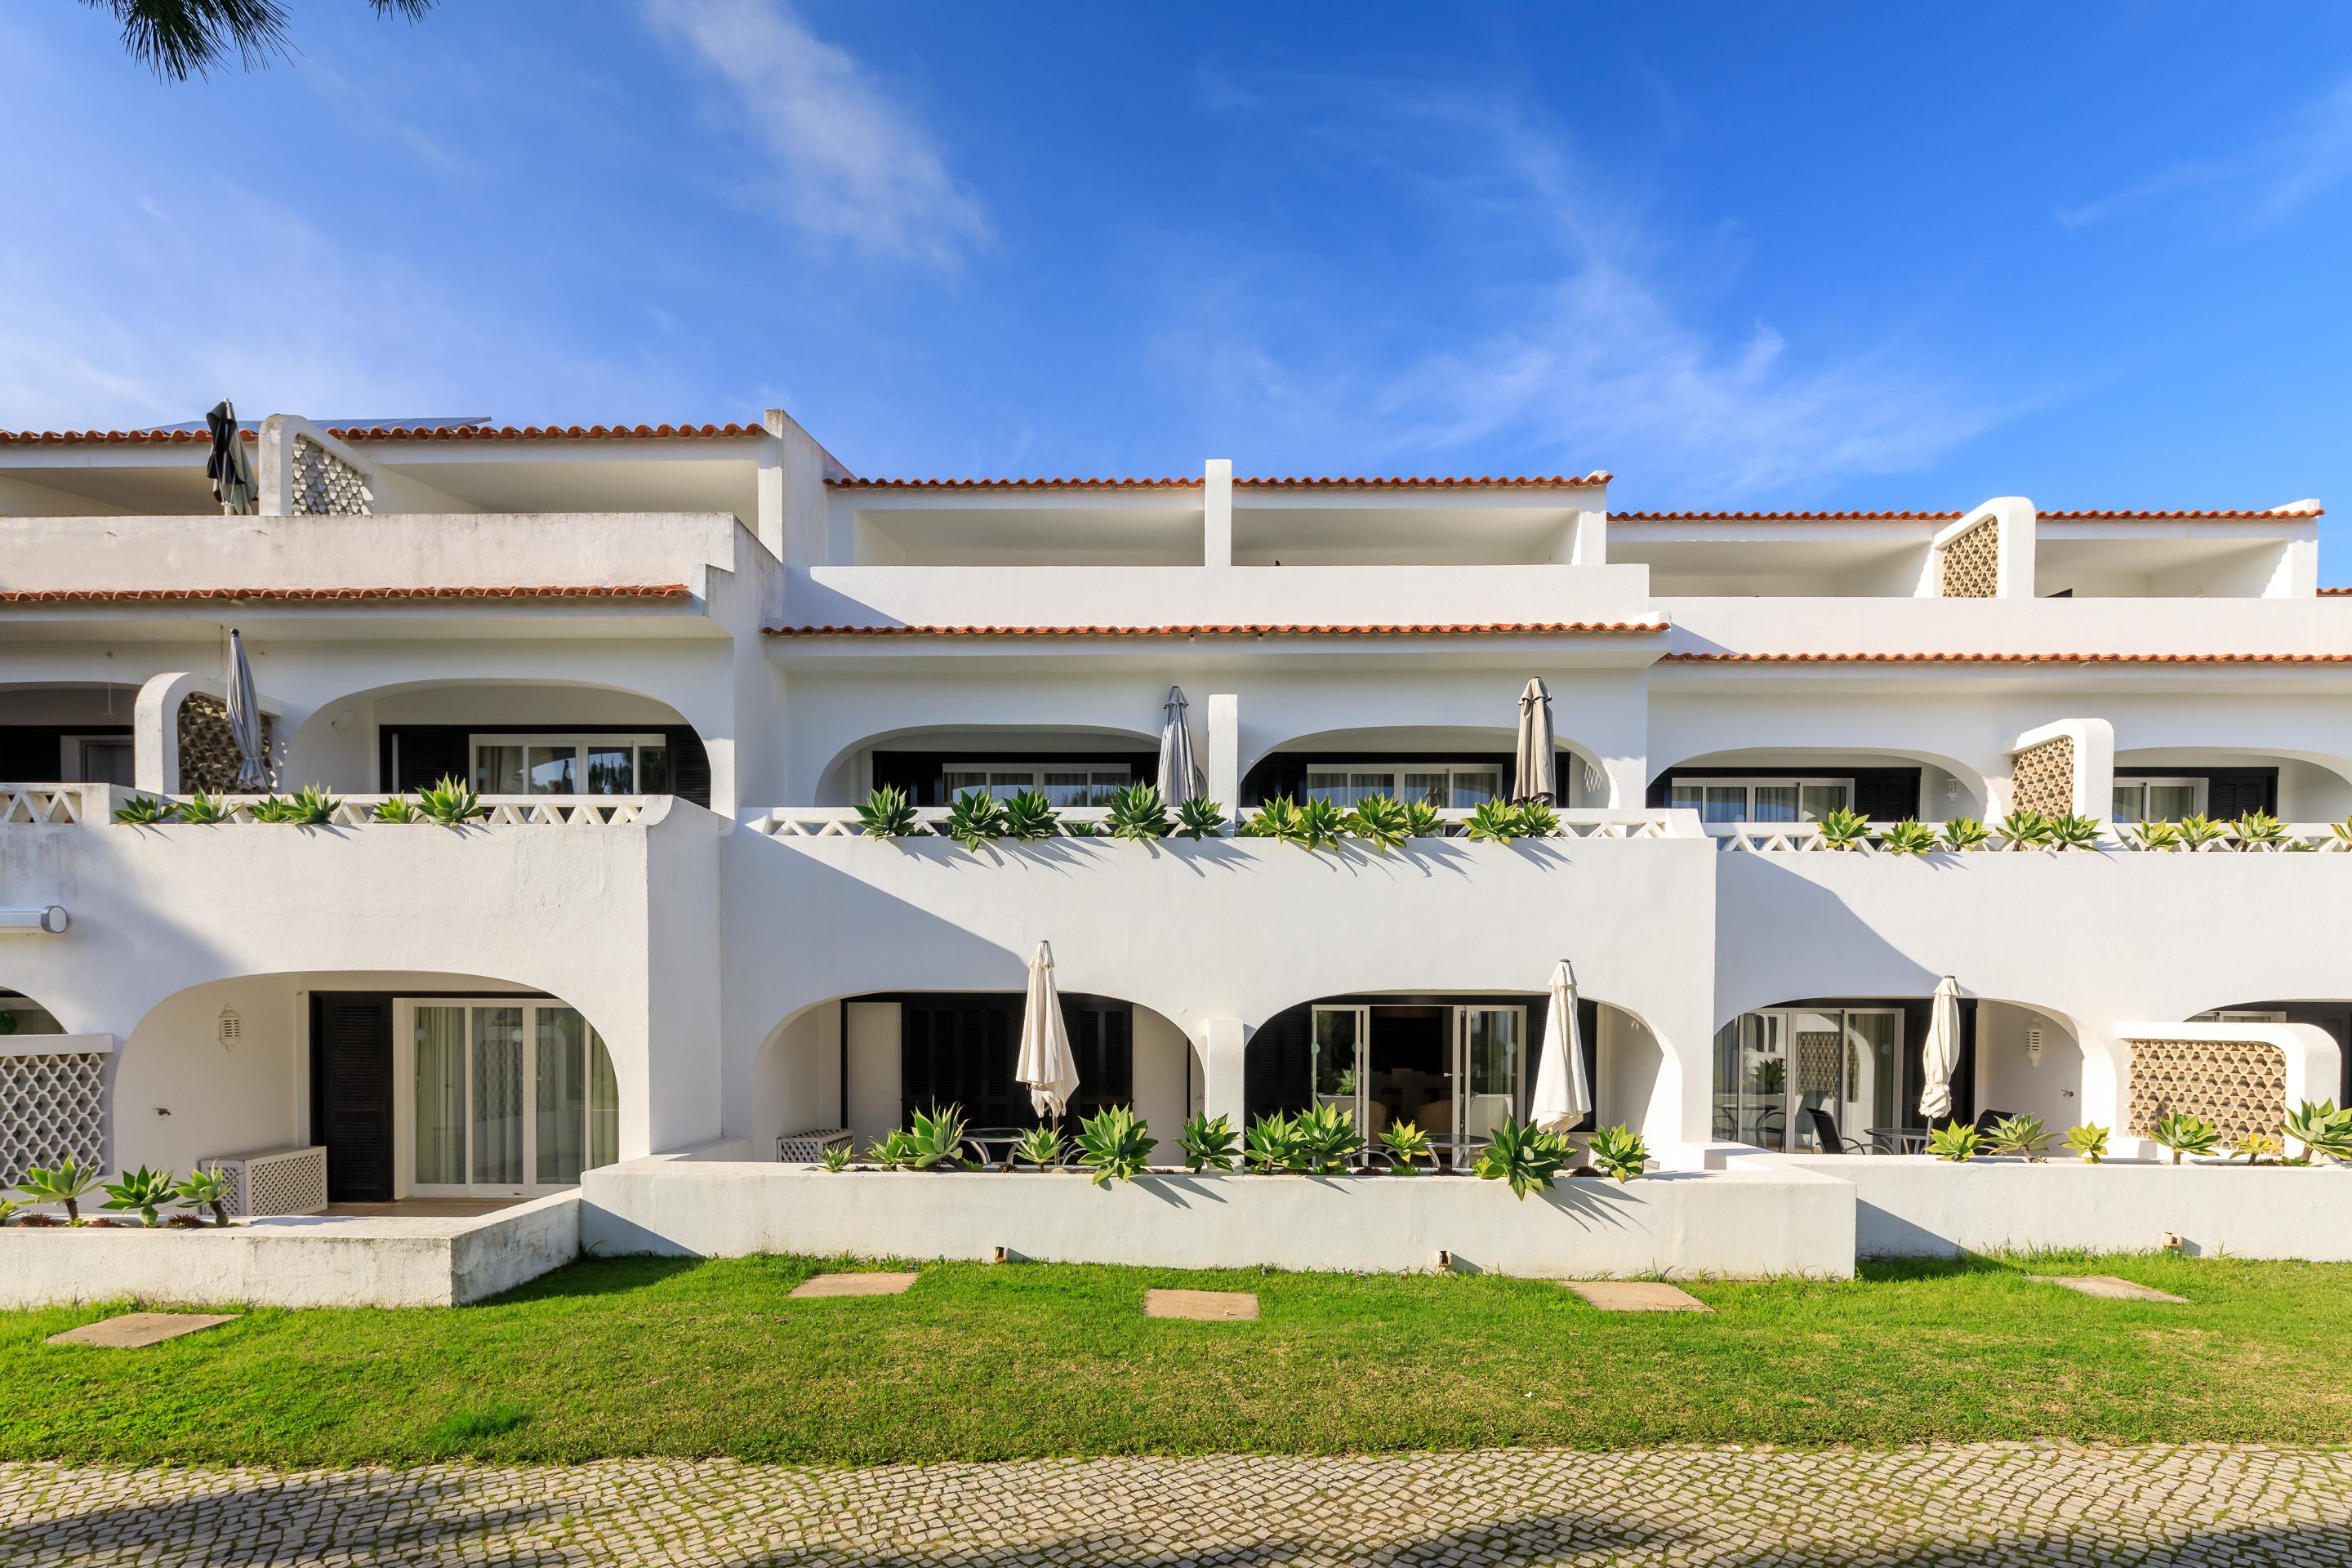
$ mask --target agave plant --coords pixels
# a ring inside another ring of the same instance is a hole
[[[1003,801],[1002,808],[1002,830],[1003,837],[1019,841],[1034,841],[1055,837],[1059,814],[1043,791],[1026,787]]]
[[[1519,817],[1521,837],[1543,837],[1556,836],[1559,830],[1559,819],[1552,805],[1546,800],[1535,799],[1520,803],[1517,807]]]
[[[1990,833],[1979,819],[1962,816],[1945,823],[1942,836],[1945,847],[1956,852],[1969,852],[1981,847],[1991,837]]]
[[[1298,1161],[1298,1144],[1295,1134],[1293,1118],[1277,1111],[1263,1114],[1248,1127],[1245,1136],[1245,1159],[1263,1174],[1271,1174],[1296,1168]]]
[[[922,831],[916,811],[905,791],[894,785],[881,785],[872,789],[866,798],[856,806],[856,815],[864,836],[877,838],[896,838],[917,835]]]
[[[1308,1171],[1324,1174],[1344,1173],[1364,1142],[1351,1113],[1336,1101],[1320,1101],[1294,1118],[1291,1128],[1295,1164]]]
[[[1176,832],[1195,841],[1222,834],[1226,815],[1220,803],[1196,795],[1183,801],[1177,809]]]
[[[2020,849],[2047,847],[2053,840],[2053,827],[2052,819],[2036,811],[2021,808],[2011,811],[1995,826],[1995,831],[2003,841],[2012,848]]]
[[[1522,836],[1526,831],[1524,816],[1520,808],[1506,802],[1491,798],[1478,803],[1465,824],[1466,836],[1472,840],[1481,842],[1507,842]]]
[[[414,801],[404,795],[395,795],[378,803],[372,813],[373,822],[388,824],[413,824],[424,820],[424,815]]]
[[[1940,1161],[1958,1163],[1966,1163],[1981,1152],[1983,1138],[1973,1125],[1962,1122],[1952,1122],[1930,1131],[1927,1151]]]
[[[1195,1173],[1207,1170],[1225,1171],[1233,1169],[1241,1141],[1225,1115],[1221,1113],[1213,1117],[1199,1112],[1184,1122],[1179,1141],[1187,1167]]]
[[[134,795],[116,807],[112,818],[117,824],[132,825],[152,825],[172,822],[177,817],[178,807],[167,799]]]
[[[1015,1142],[1011,1152],[1010,1162],[1028,1164],[1038,1169],[1056,1168],[1064,1163],[1068,1153],[1068,1142],[1056,1127],[1040,1124],[1024,1131]]]
[[[2279,1162],[2284,1155],[2284,1144],[2278,1134],[2255,1131],[2247,1134],[2236,1142],[2236,1152],[2248,1165]]]
[[[1305,835],[1299,822],[1300,809],[1289,796],[1276,796],[1263,803],[1237,829],[1242,837],[1271,838],[1280,842],[1305,843]]]
[[[1565,1139],[1510,1118],[1496,1131],[1493,1142],[1480,1152],[1475,1169],[1480,1179],[1506,1181],[1521,1202],[1532,1192],[1548,1189],[1557,1173],[1569,1161],[1570,1150]]]
[[[2193,814],[2179,820],[2177,825],[2182,843],[2191,852],[2201,850],[2208,845],[2224,838],[2229,831],[2227,826],[2200,814]]]
[[[993,796],[982,790],[960,790],[950,804],[944,826],[945,835],[970,851],[976,852],[982,844],[1004,837],[1009,826],[1006,811]]]
[[[2142,820],[2132,828],[2133,837],[2142,849],[2158,852],[2178,851],[2183,843],[2179,825],[2173,822]]]
[[[2109,1133],[2105,1126],[2085,1123],[2070,1128],[2063,1140],[2064,1146],[2074,1152],[2085,1163],[2095,1164],[2103,1163],[2107,1151]]]
[[[2102,836],[2102,826],[2095,819],[2069,812],[2049,821],[2051,842],[2058,851],[2098,848]]]
[[[143,1164],[135,1171],[125,1173],[115,1182],[101,1187],[108,1196],[101,1207],[110,1211],[138,1213],[145,1226],[152,1228],[158,1224],[158,1208],[170,1202],[176,1181],[173,1172],[152,1170]]]
[[[1937,847],[1938,839],[1935,829],[1911,818],[1905,818],[1887,829],[1881,840],[1882,847],[1889,853],[1900,856],[1925,856]]]
[[[192,825],[218,825],[229,821],[234,812],[224,797],[198,792],[178,805],[178,820]]]
[[[943,1108],[934,1105],[929,1112],[916,1112],[910,1119],[906,1163],[914,1169],[956,1169],[964,1163],[967,1122],[959,1106],[950,1105]]]
[[[1445,824],[1439,808],[1430,800],[1423,798],[1405,803],[1408,835],[1412,837],[1443,837],[1445,834]]]
[[[1156,785],[1139,780],[1113,793],[1108,822],[1111,837],[1128,840],[1154,840],[1167,837],[1171,829],[1166,805]]]
[[[1820,839],[1827,847],[1839,850],[1850,850],[1864,847],[1868,841],[1868,820],[1859,813],[1844,808],[1837,808],[1820,819],[1818,826]]]
[[[1364,799],[1345,816],[1345,830],[1383,853],[1401,846],[1411,835],[1411,819],[1406,807],[1389,795],[1378,794]]]
[[[230,1225],[226,1206],[235,1191],[235,1179],[223,1171],[199,1169],[173,1185],[171,1195],[183,1208],[210,1210],[216,1227],[226,1228]]]
[[[85,1168],[69,1157],[50,1167],[30,1167],[18,1185],[28,1200],[37,1204],[58,1204],[65,1209],[69,1225],[80,1225],[79,1200],[99,1184],[100,1173],[94,1168]]]
[[[2273,847],[2285,843],[2287,837],[2284,826],[2277,817],[2258,810],[2242,814],[2232,825],[2236,839],[2242,847]]]
[[[1598,1130],[1590,1140],[1588,1157],[1592,1164],[1622,1184],[1646,1171],[1651,1152],[1644,1140],[1627,1125],[1620,1124]]]
[[[1432,1160],[1433,1152],[1429,1137],[1411,1120],[1391,1122],[1382,1132],[1381,1141],[1392,1173],[1405,1175],[1418,1174],[1420,1163]]]
[[[1318,797],[1311,798],[1297,808],[1297,819],[1298,837],[1296,841],[1311,851],[1337,846],[1340,841],[1345,829],[1347,813],[1334,801]]]
[[[2219,1147],[2220,1131],[2210,1121],[2192,1113],[2175,1111],[2159,1118],[2148,1128],[2148,1137],[2172,1153],[2172,1163],[2179,1165],[2184,1155],[2210,1155]]]
[[[1984,1139],[1990,1151],[1994,1153],[2022,1156],[2031,1162],[2042,1163],[2049,1135],[2040,1116],[2014,1115],[1996,1121]]]
[[[2305,1101],[2285,1119],[2284,1131],[2288,1138],[2305,1145],[2305,1158],[2322,1154],[2339,1161],[2352,1161],[2352,1108],[2338,1110],[2332,1100]]]
[[[824,1148],[819,1161],[826,1173],[840,1173],[848,1168],[854,1157],[851,1148],[845,1144],[833,1144]]]
[[[1080,1163],[1091,1172],[1091,1184],[1101,1187],[1115,1179],[1126,1183],[1145,1168],[1154,1146],[1147,1125],[1129,1106],[1111,1106],[1083,1121],[1076,1141]]]
[[[423,816],[433,822],[450,828],[461,828],[476,818],[488,816],[488,808],[481,805],[478,796],[465,782],[452,775],[444,775],[432,786],[418,793],[418,808]]]
[[[2330,824],[2331,831],[2338,841],[2345,844],[2348,847],[2352,847],[2352,816],[2342,822]]]
[[[898,1129],[887,1133],[869,1146],[866,1159],[885,1170],[900,1170],[908,1168],[912,1162],[913,1149],[912,1134],[907,1129]]]

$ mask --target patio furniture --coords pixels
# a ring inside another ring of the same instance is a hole
[[[1917,1154],[1925,1152],[1931,1129],[1924,1127],[1867,1128],[1865,1132],[1871,1142],[1874,1152],[1888,1154]]]
[[[856,1137],[851,1130],[843,1128],[818,1128],[780,1136],[777,1142],[777,1161],[787,1163],[816,1163],[822,1161],[827,1150],[835,1148],[852,1148]]]
[[[1821,1152],[1842,1154],[1868,1152],[1867,1146],[1861,1142],[1846,1139],[1842,1135],[1835,1118],[1824,1109],[1808,1106],[1803,1112],[1808,1120]]]
[[[979,1163],[984,1165],[1010,1163],[1013,1150],[1028,1130],[1009,1126],[991,1126],[967,1130],[963,1142],[974,1153]]]

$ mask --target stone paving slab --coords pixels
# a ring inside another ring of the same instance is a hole
[[[2197,1568],[2343,1568],[2352,1539],[2352,1455],[2257,1447],[2081,1447],[2064,1444],[1987,1444],[1867,1452],[1682,1448],[1597,1453],[1523,1450],[1357,1457],[1144,1458],[834,1469],[649,1458],[543,1468],[438,1466],[403,1470],[120,1469],[0,1464],[0,1561],[14,1568],[289,1568],[488,1564],[558,1568],[672,1564],[706,1568],[1027,1568],[1070,1563],[1154,1568],[1212,1563],[1248,1568],[1529,1568],[1540,1563],[1633,1568],[2009,1568],[2013,1564]]]
[[[141,1348],[235,1321],[239,1314],[208,1314],[165,1312],[131,1312],[119,1315],[49,1336],[46,1342],[55,1345],[76,1345],[104,1348]]]
[[[788,1293],[791,1299],[814,1299],[886,1296],[902,1294],[912,1287],[919,1276],[914,1272],[866,1271],[822,1274],[812,1277]]]
[[[1153,1289],[1146,1292],[1145,1314],[1151,1318],[1216,1321],[1255,1321],[1259,1318],[1259,1299],[1255,1293],[1186,1289]]]
[[[2189,1305],[2189,1299],[2112,1276],[2027,1276],[2032,1280],[2050,1283],[2091,1297],[2114,1300],[2125,1300]]]
[[[1566,1287],[1598,1310],[1608,1311],[1651,1311],[1710,1312],[1712,1309],[1675,1285],[1659,1281],[1612,1280],[1565,1280]]]

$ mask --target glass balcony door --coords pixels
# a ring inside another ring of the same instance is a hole
[[[576,1008],[538,999],[402,999],[395,1036],[395,1082],[407,1087],[395,1121],[402,1191],[422,1196],[478,1197],[524,1195],[575,1185],[583,1171],[617,1159],[617,1087],[608,1051]]]
[[[1312,1090],[1316,1105],[1337,1104],[1348,1113],[1361,1136],[1371,1137],[1368,1099],[1370,1017],[1369,1005],[1318,1005],[1312,1009]]]
[[[1517,1114],[1527,1055],[1527,1009],[1523,1006],[1460,1005],[1454,1008],[1455,1050],[1453,1075],[1454,1123],[1450,1131],[1458,1156],[1492,1141],[1495,1132]]]
[[[1894,1008],[1781,1009],[1744,1015],[1718,1037],[1714,1101],[1717,1136],[1769,1149],[1799,1152],[1843,1152],[1852,1144],[1870,1145],[1870,1129],[1896,1127],[1903,1121],[1900,1090],[1904,1043],[1903,1013]],[[1824,1119],[1835,1128],[1839,1150],[1826,1148]]]

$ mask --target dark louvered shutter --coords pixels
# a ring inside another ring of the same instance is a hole
[[[663,731],[668,748],[671,774],[670,791],[677,796],[708,809],[711,800],[711,770],[705,744],[691,727],[675,726]]]
[[[394,1195],[394,1096],[392,999],[384,995],[314,993],[311,1005],[313,1141],[328,1148],[329,1198],[338,1202],[390,1202]]]
[[[1914,770],[1857,770],[1854,775],[1854,809],[1868,820],[1875,822],[1891,822],[1917,817],[1919,807],[1919,773]]]
[[[394,775],[389,788],[395,792],[414,792],[435,787],[445,775],[472,785],[469,732],[460,726],[408,726],[388,731],[386,742]]]
[[[2244,770],[2211,773],[2208,776],[2208,798],[2206,815],[2216,819],[2233,820],[2242,815],[2257,811],[2276,815],[2276,773],[2273,770]]]
[[[1292,1113],[1307,1109],[1311,1100],[1312,1063],[1312,1006],[1302,1005],[1270,1017],[1248,1041],[1244,1059],[1244,1107],[1250,1119],[1275,1111]]]
[[[1064,1005],[1081,1085],[1071,1110],[1080,1117],[1092,1115],[1110,1106],[1132,1106],[1132,1010],[1127,1004],[1118,1003],[1073,1002]]]

